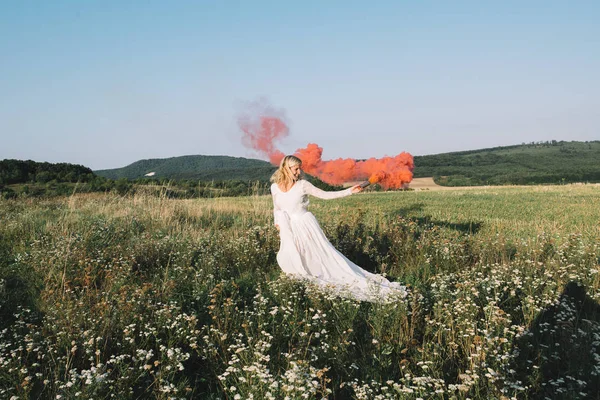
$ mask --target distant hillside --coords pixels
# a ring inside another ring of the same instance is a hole
[[[7,199],[19,197],[45,197],[69,195],[75,192],[80,193],[103,191],[108,191],[114,188],[114,182],[105,178],[95,175],[90,168],[80,165],[65,163],[57,163],[39,162],[28,160],[5,159],[0,161],[0,198]]]
[[[600,141],[578,142],[553,141],[492,148],[414,157],[415,164],[414,177],[434,177],[435,183],[446,186],[498,185],[515,184],[555,184],[581,182],[600,182]],[[141,160],[122,168],[94,171],[97,175],[112,179],[126,178],[132,180],[143,178],[146,174],[154,172],[153,178],[164,178],[176,180],[222,181],[231,180],[267,182],[276,168],[265,161],[237,157],[196,155],[159,159]]]
[[[59,163],[37,162],[30,160],[25,160],[5,159],[0,161],[0,185],[18,184],[25,183],[34,183],[32,182],[44,183],[52,181],[65,182],[88,182],[94,178],[92,170],[84,166],[66,163]]]
[[[121,178],[134,179],[142,178],[147,174],[154,172],[153,178],[164,178],[177,180],[182,179],[200,180],[204,181],[211,180],[221,180],[268,181],[270,177],[276,168],[266,161],[238,157],[222,156],[190,155],[163,159],[154,159],[140,160],[122,168],[93,171],[98,175],[112,179],[117,179]]]
[[[414,157],[415,166],[414,178],[433,177],[437,184],[448,186],[494,185],[519,184],[552,184],[582,182],[600,182],[600,141],[580,142],[552,141],[486,149]]]

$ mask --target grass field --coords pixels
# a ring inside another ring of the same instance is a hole
[[[511,399],[587,399],[600,397],[600,186],[568,185],[365,193],[329,202],[312,200],[310,207],[334,245],[363,268],[380,273],[411,287],[407,299],[384,304],[362,303],[332,295],[280,275],[275,259],[279,239],[272,223],[272,204],[269,196],[179,200],[139,192],[131,198],[108,194],[83,194],[54,199],[0,200],[0,398],[15,399],[190,399]]]

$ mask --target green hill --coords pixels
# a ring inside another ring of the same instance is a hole
[[[154,159],[140,160],[122,168],[93,171],[97,175],[112,179],[117,179],[121,178],[134,179],[142,178],[147,174],[154,172],[153,178],[164,178],[177,180],[181,179],[198,180],[223,180],[268,181],[270,177],[276,168],[266,161],[237,157],[221,156],[190,155],[161,159]]]
[[[485,149],[414,157],[415,166],[414,177],[433,177],[437,184],[449,186],[527,184],[551,184],[585,182],[600,182],[600,141],[580,142],[551,141]]]
[[[600,141],[581,142],[551,141],[475,150],[413,157],[415,164],[414,177],[433,177],[437,184],[451,186],[526,184],[555,184],[581,182],[600,182]],[[154,172],[153,178],[164,178],[176,180],[223,181],[231,180],[267,182],[276,168],[265,161],[237,157],[219,156],[191,155],[161,159],[140,160],[122,168],[93,171],[97,175],[112,179],[126,178],[132,180],[143,178],[146,174]]]

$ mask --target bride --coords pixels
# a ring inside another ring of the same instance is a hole
[[[334,248],[324,234],[314,215],[307,210],[309,195],[324,199],[334,199],[344,197],[362,191],[362,187],[358,185],[337,192],[327,192],[317,188],[309,182],[300,178],[302,160],[289,154],[283,158],[278,169],[271,178],[271,191],[274,207],[274,223],[280,234],[280,249],[277,255],[277,261],[282,271],[294,278],[306,279],[318,285],[334,290],[337,294],[350,296],[359,300],[382,301],[392,295],[406,297],[406,289],[399,284],[390,282],[382,276],[364,270],[355,264]]]

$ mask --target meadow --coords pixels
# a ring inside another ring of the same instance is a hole
[[[600,185],[566,185],[365,193],[330,201],[311,200],[310,207],[334,245],[357,264],[410,287],[407,299],[373,304],[342,298],[281,275],[275,259],[279,244],[273,223],[271,196],[201,199],[172,199],[138,190],[134,196],[92,193],[49,199],[0,199],[0,398],[11,399],[580,399],[600,398]]]

